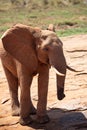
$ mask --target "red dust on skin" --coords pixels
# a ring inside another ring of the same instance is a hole
[[[31,113],[35,113],[35,108],[32,102],[30,89],[33,78],[37,72],[38,74],[38,95],[37,112],[36,110],[37,115],[37,119],[39,123],[45,123],[49,122],[49,118],[46,111],[47,101],[48,90],[49,72],[49,65],[53,65],[54,68],[61,73],[65,75],[66,73],[66,63],[64,55],[62,46],[58,37],[55,32],[47,30],[41,30],[40,28],[36,28],[25,25],[20,24],[18,24],[9,29],[8,29],[2,37],[1,40],[2,40],[1,44],[4,46],[0,49],[2,50],[1,55],[1,59],[3,66],[7,79],[9,85],[9,89],[11,98],[11,102],[12,114],[14,116],[20,115],[20,124],[25,125],[27,125],[32,122],[31,115]],[[59,90],[64,87],[65,76],[59,76],[61,77],[57,79],[57,84],[56,86],[61,88],[59,89],[58,87],[57,92]],[[63,99],[64,97],[63,91],[62,91],[58,93],[59,95],[59,99]],[[18,87],[20,84],[20,102],[19,104],[18,95]]]

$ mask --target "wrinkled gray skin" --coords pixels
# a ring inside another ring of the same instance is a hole
[[[20,115],[20,122],[22,125],[26,125],[30,123],[32,121],[31,114],[37,114],[37,118],[36,121],[40,123],[45,123],[49,121],[49,118],[46,113],[47,97],[48,88],[49,72],[50,66],[54,67],[57,74],[57,71],[59,71],[61,76],[57,75],[56,73],[57,89],[57,96],[59,100],[61,100],[65,97],[64,92],[64,86],[66,71],[66,63],[61,42],[55,33],[51,31],[47,30],[42,30],[38,28],[33,28],[25,25],[19,24],[17,24],[5,32],[2,37],[0,41],[0,55],[2,63],[7,79],[9,85],[9,89],[11,98],[12,116],[16,116]],[[31,99],[30,93],[30,89],[33,77],[37,74],[38,74],[38,95],[37,112],[33,105]],[[20,92],[21,90],[20,97],[20,103],[19,105],[18,96],[18,84],[20,87]]]

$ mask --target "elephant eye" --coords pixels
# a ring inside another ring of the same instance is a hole
[[[42,49],[47,52],[48,50],[49,52],[49,48],[45,47]]]
[[[46,40],[47,36],[42,36],[41,38],[45,40]]]

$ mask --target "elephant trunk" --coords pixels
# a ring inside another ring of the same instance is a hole
[[[60,101],[61,100],[65,97],[64,90],[65,81],[66,73],[66,66],[62,66],[60,67],[56,67],[55,70],[60,72],[60,74],[58,73],[56,73],[56,78],[57,92],[57,97]]]
[[[57,92],[57,97],[60,101],[61,100],[65,97],[64,90],[65,80],[66,74],[66,70],[67,66],[66,68],[66,62],[64,56],[62,61],[62,63],[60,59],[60,61],[56,61],[56,64],[54,60],[52,61],[51,59],[51,65],[54,69],[54,70],[56,73],[56,78]]]
[[[57,84],[56,82],[57,86],[57,97],[60,101],[61,100],[65,97],[64,90],[65,78],[65,76],[60,76],[56,74],[56,80]]]

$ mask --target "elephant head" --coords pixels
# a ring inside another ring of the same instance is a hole
[[[42,30],[38,28],[34,28],[24,25],[19,24],[12,27],[12,28],[6,31],[2,38],[3,45],[6,51],[8,52],[16,59],[21,63],[25,65],[27,67],[29,66],[30,71],[35,71],[37,67],[38,61],[42,63],[46,64],[53,67],[56,73],[57,85],[57,95],[59,100],[63,99],[65,95],[64,94],[64,85],[66,73],[66,61],[63,52],[63,48],[61,40],[58,37],[55,32],[48,30]]]
[[[66,73],[66,62],[63,52],[63,48],[62,43],[56,34],[57,33],[55,33],[52,31],[46,30],[42,30],[41,32],[41,36],[40,41],[42,42],[37,43],[37,53],[39,61],[45,64],[48,64],[53,67],[56,73],[57,89],[57,96],[59,100],[63,99],[65,97],[64,92],[64,85]]]

